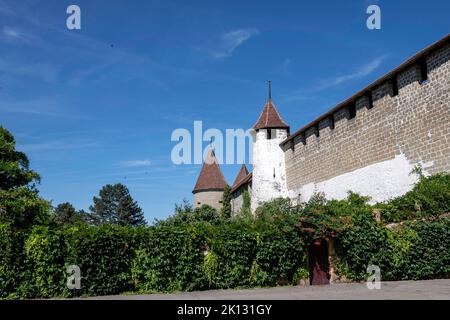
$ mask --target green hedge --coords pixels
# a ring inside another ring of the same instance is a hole
[[[338,238],[337,246],[340,259],[338,271],[348,279],[357,280],[363,280],[367,278],[366,267],[371,264],[380,266],[382,280],[416,280],[438,278],[448,278],[450,274],[450,222],[448,218],[442,218],[435,221],[427,221],[409,222],[390,229],[379,225],[370,217],[366,217],[351,227],[342,232]]]
[[[206,288],[206,278],[203,272],[203,263],[204,257],[203,250],[206,240],[204,234],[201,234],[197,228],[189,225],[173,227],[163,226],[146,230],[145,235],[135,253],[131,268],[133,282],[136,289],[141,292],[164,292],[198,290]]]
[[[20,230],[12,221],[0,223],[0,298],[39,298],[108,295],[130,292],[166,292],[200,290],[211,288],[233,288],[295,284],[301,279],[308,277],[307,248],[311,242],[324,237],[336,237],[337,273],[351,280],[366,280],[367,267],[372,264],[379,266],[383,280],[429,279],[450,276],[450,222],[448,217],[436,218],[448,210],[448,175],[437,175],[420,181],[409,194],[385,204],[369,205],[366,198],[350,192],[347,199],[339,201],[327,201],[318,194],[308,203],[295,207],[286,199],[277,199],[258,208],[256,218],[247,214],[229,219],[221,218],[212,208],[203,208],[179,213],[166,221],[157,222],[154,226],[137,228],[105,225],[97,227],[80,224],[61,229],[48,224]],[[81,290],[69,290],[66,286],[68,265],[78,265],[81,270]],[[391,228],[374,220],[373,209],[382,207],[382,219],[390,221],[406,217],[417,219],[408,221]]]
[[[16,230],[9,224],[0,224],[0,298],[5,298],[9,297],[13,298],[21,296],[20,292],[22,291],[22,283],[25,281],[23,277],[26,269],[25,264],[25,256],[23,251],[23,247],[25,239],[25,235],[23,233]]]

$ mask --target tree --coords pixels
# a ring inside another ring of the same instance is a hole
[[[232,217],[231,216],[232,211],[231,204],[231,189],[227,184],[224,189],[223,196],[222,200],[223,206],[221,210],[221,215],[226,218]]]
[[[40,179],[39,175],[35,172],[29,169],[29,161],[27,156],[23,152],[15,151],[15,140],[12,134],[4,128],[0,126],[0,190],[6,190],[26,186],[31,183],[33,188],[35,183],[39,183]]]
[[[35,185],[39,183],[40,179],[38,174],[29,168],[29,161],[26,155],[22,152],[16,151],[14,136],[7,130],[0,126],[0,222],[9,223],[18,228],[27,228],[35,224],[46,223],[48,220],[49,203],[38,196],[38,192]]]
[[[86,221],[86,214],[83,210],[77,211],[72,204],[67,202],[59,204],[55,209],[54,207],[52,218],[55,223],[60,226],[68,225],[72,225],[76,223]]]
[[[104,186],[99,192],[99,197],[94,197],[93,200],[94,204],[90,208],[91,213],[89,217],[93,224],[97,225],[106,224],[137,226],[146,224],[142,210],[131,196],[127,187],[119,183],[114,185],[109,184]]]

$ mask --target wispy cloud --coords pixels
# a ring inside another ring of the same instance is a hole
[[[19,148],[28,152],[33,151],[51,151],[49,150],[57,151],[61,150],[80,149],[96,147],[100,144],[97,141],[87,140],[68,141],[64,140],[52,140],[50,141],[46,141],[26,144],[22,144]]]
[[[64,103],[60,101],[57,97],[40,97],[34,99],[26,100],[22,101],[18,100],[11,101],[5,100],[0,101],[0,111],[10,113],[15,113],[39,116],[56,117],[60,118],[75,119],[89,119],[89,117],[85,115],[70,113],[67,109],[63,109]]]
[[[340,86],[340,85],[363,78],[373,73],[382,63],[385,59],[387,55],[383,55],[372,60],[358,67],[357,69],[350,73],[329,78],[324,79],[318,82],[309,88],[294,91],[285,98],[286,101],[293,101],[309,99],[311,98],[311,94],[323,91],[324,90]]]
[[[245,29],[240,29],[225,33],[220,36],[216,44],[212,46],[210,52],[212,57],[216,59],[223,59],[232,56],[233,52],[243,43],[259,33],[259,30],[254,28],[249,28]]]
[[[23,77],[24,76],[33,78],[45,81],[51,83],[55,82],[58,78],[60,71],[61,67],[55,63],[35,62],[20,63],[20,62],[9,59],[0,59],[0,72],[5,74]]]
[[[282,67],[283,73],[289,73],[289,69],[292,63],[292,60],[289,58],[285,58],[282,64]]]
[[[147,166],[151,165],[151,161],[147,159],[143,159],[145,160],[131,160],[121,161],[119,164],[120,166],[125,167],[140,167]]]
[[[7,37],[12,38],[19,39],[23,37],[23,36],[19,30],[8,26],[4,26],[2,30],[2,34]]]
[[[377,58],[361,66],[353,72],[345,75],[342,75],[321,81],[318,87],[318,91],[331,87],[339,85],[348,81],[356,80],[364,77],[369,75],[379,67],[386,56],[377,57]]]

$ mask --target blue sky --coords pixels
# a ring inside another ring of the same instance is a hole
[[[390,70],[418,51],[447,34],[450,29],[448,0],[436,1],[251,1],[129,1],[72,0],[32,1],[0,0],[0,123],[16,136],[18,148],[28,154],[32,167],[42,175],[41,194],[55,204],[68,201],[80,209],[87,209],[100,188],[107,183],[125,183],[144,211],[148,222],[171,215],[175,203],[192,199],[191,191],[200,169],[199,165],[173,165],[169,155],[175,143],[170,140],[172,131],[177,128],[193,129],[193,120],[203,120],[203,128],[249,128],[256,120],[267,97],[267,80],[272,80],[272,97],[281,114],[294,131]],[[71,4],[80,5],[82,15],[82,29],[69,31],[66,27],[66,8]],[[381,7],[382,30],[366,29],[366,7],[375,3]],[[231,184],[240,165],[221,165],[225,176]]]

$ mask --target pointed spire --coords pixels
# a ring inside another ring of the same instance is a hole
[[[236,187],[242,181],[248,176],[248,171],[245,164],[242,164],[242,165],[239,172],[238,173],[237,178],[236,176],[234,183],[233,181],[232,189]]]
[[[271,80],[268,83],[268,92],[269,98],[264,107],[262,112],[259,117],[256,123],[254,124],[253,129],[258,130],[256,129],[277,128],[287,128],[288,130],[289,126],[281,117],[272,101],[271,90]]]
[[[193,193],[201,191],[212,190],[223,190],[227,184],[219,166],[215,157],[214,150],[211,146],[206,156],[200,173],[194,188]]]

